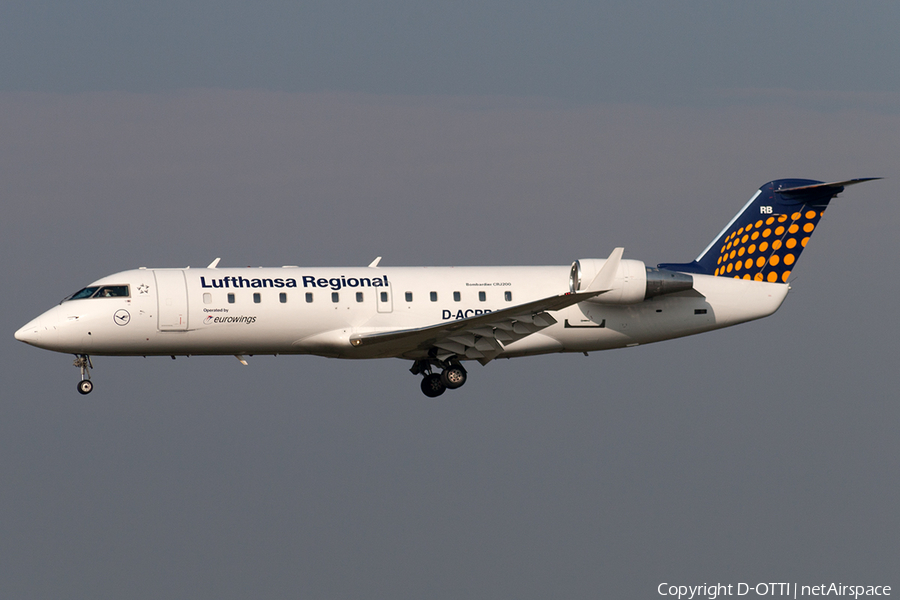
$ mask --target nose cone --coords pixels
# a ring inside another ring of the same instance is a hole
[[[55,314],[53,308],[51,310],[34,319],[15,332],[15,339],[37,347],[45,348],[55,343],[58,337],[58,331],[56,326],[55,319],[50,318]]]
[[[15,332],[15,338],[20,341],[34,345],[37,345],[40,339],[42,327],[39,323],[40,319],[34,319]]]

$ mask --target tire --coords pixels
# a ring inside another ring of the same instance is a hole
[[[456,389],[464,385],[467,379],[466,371],[457,366],[452,366],[443,370],[441,374],[441,381],[447,389]]]
[[[83,395],[89,394],[93,388],[93,383],[89,380],[80,380],[77,385],[78,392]]]
[[[421,383],[421,391],[427,396],[431,398],[437,397],[444,393],[446,387],[441,379],[441,374],[433,373],[424,377]]]

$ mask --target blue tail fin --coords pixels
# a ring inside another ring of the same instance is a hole
[[[780,179],[765,184],[692,263],[662,263],[657,266],[669,270],[771,282],[786,282],[792,270],[830,201],[848,186],[878,178],[866,178],[830,183],[801,179]]]

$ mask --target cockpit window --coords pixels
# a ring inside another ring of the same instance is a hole
[[[63,301],[90,298],[119,297],[130,297],[129,285],[108,285],[106,286],[100,286],[86,287],[67,298]]]
[[[129,289],[127,285],[116,285],[114,286],[105,286],[101,287],[94,297],[129,297]]]
[[[89,298],[100,288],[96,287],[86,287],[70,296],[65,300],[73,300],[78,299]]]

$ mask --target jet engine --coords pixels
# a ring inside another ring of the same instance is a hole
[[[643,261],[624,259],[619,262],[617,271],[610,290],[587,301],[602,304],[631,304],[662,295],[693,289],[693,279],[691,275],[664,269],[646,267]],[[569,284],[570,292],[586,291],[608,259],[578,259],[571,266]]]

